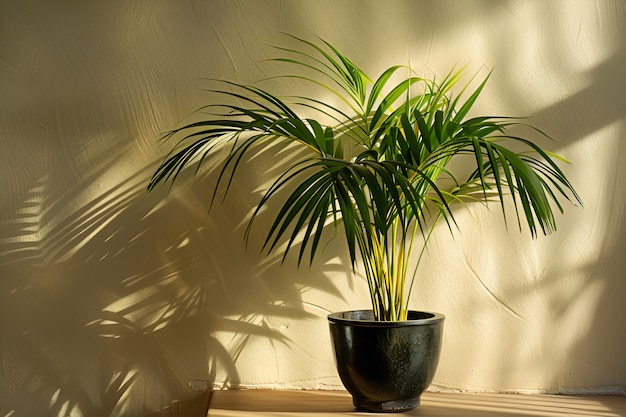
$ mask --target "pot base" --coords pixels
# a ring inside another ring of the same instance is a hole
[[[381,402],[373,401],[362,399],[353,398],[353,404],[357,410],[369,412],[399,412],[408,411],[417,407],[420,403],[419,397],[405,400],[396,400]]]

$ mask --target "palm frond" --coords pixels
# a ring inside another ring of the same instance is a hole
[[[452,94],[464,74],[463,69],[449,72],[440,80],[417,76],[412,69],[402,65],[391,66],[374,79],[331,44],[323,40],[318,43],[288,35],[300,48],[274,47],[283,55],[269,60],[292,67],[293,72],[270,78],[295,78],[323,88],[341,100],[339,105],[331,104],[322,98],[293,94],[295,105],[257,86],[222,81],[223,88],[208,90],[225,99],[223,103],[212,103],[199,110],[205,117],[172,130],[162,138],[178,140],[149,181],[148,191],[165,182],[175,182],[186,167],[194,165],[196,174],[210,155],[223,155],[212,200],[221,184],[226,182],[225,196],[246,157],[269,145],[297,145],[309,151],[284,165],[283,170],[262,195],[249,220],[245,235],[248,240],[252,227],[263,208],[279,203],[262,247],[268,251],[283,250],[283,259],[298,246],[298,265],[306,258],[311,263],[320,249],[327,224],[340,225],[353,268],[362,267],[367,278],[373,311],[379,320],[405,320],[417,272],[408,268],[413,258],[419,264],[437,224],[444,220],[451,231],[457,227],[452,205],[497,201],[506,220],[509,200],[519,228],[525,223],[533,237],[557,230],[554,210],[563,211],[561,200],[581,204],[580,198],[556,162],[567,162],[561,157],[542,149],[529,138],[509,134],[508,129],[514,126],[529,126],[533,134],[550,139],[544,132],[515,118],[488,116],[468,117],[485,87],[490,73],[471,91],[469,81]],[[454,171],[452,162],[460,158],[471,165],[470,174],[462,180]],[[300,117],[300,109],[312,110],[335,124],[329,125],[316,118]],[[405,77],[400,76],[401,69],[408,71]]]

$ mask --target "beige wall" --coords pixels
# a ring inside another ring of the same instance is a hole
[[[296,269],[292,259],[281,267],[277,258],[257,255],[264,224],[260,225],[247,252],[242,245],[243,220],[277,160],[252,160],[227,199],[207,216],[208,194],[213,176],[148,195],[144,189],[153,169],[169,148],[157,142],[158,136],[207,101],[205,77],[250,82],[275,73],[276,66],[256,62],[273,54],[265,44],[282,41],[278,31],[326,38],[374,75],[387,65],[410,62],[419,71],[442,74],[456,65],[468,64],[471,72],[495,69],[478,109],[489,114],[527,115],[559,141],[549,146],[573,162],[564,168],[585,201],[584,209],[567,206],[556,234],[533,241],[513,225],[507,234],[495,208],[473,207],[470,213],[459,212],[460,232],[452,239],[445,228],[437,235],[422,267],[413,307],[446,313],[445,343],[435,388],[475,391],[622,392],[626,386],[625,250],[626,152],[626,4],[622,1],[198,1],[0,1],[0,416],[65,415],[145,415],[199,401],[188,382],[198,379],[219,385],[255,387],[340,388],[329,347],[325,315],[331,311],[369,306],[363,281],[349,277],[340,241],[332,243],[311,269]],[[296,85],[278,85],[282,92],[291,92]]]

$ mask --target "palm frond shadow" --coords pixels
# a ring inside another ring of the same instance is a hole
[[[2,208],[3,229],[0,253],[2,350],[13,367],[7,371],[13,377],[0,379],[2,389],[0,413],[18,415],[59,415],[78,410],[84,415],[166,415],[183,407],[200,411],[206,404],[208,391],[190,389],[190,382],[204,381],[208,389],[216,385],[238,386],[241,382],[236,362],[250,340],[267,340],[291,349],[289,336],[271,322],[275,318],[306,320],[317,316],[303,306],[301,289],[311,285],[337,295],[332,282],[301,274],[288,278],[274,277],[273,266],[265,263],[259,273],[259,258],[252,250],[234,260],[231,252],[243,248],[239,214],[228,215],[239,206],[231,201],[229,207],[216,205],[208,216],[207,197],[195,195],[205,187],[202,179],[194,183],[195,190],[179,188],[166,197],[166,191],[149,194],[144,191],[151,166],[82,205],[65,217],[65,211],[76,190],[50,195],[50,178],[39,178],[25,194],[21,209]],[[234,185],[232,194],[247,198],[248,189],[238,192]],[[231,221],[233,234],[224,235]],[[83,183],[76,187],[90,188],[94,183]]]
[[[462,344],[463,354],[477,359],[468,368],[480,367],[498,377],[499,385],[488,388],[496,391],[518,383],[519,373],[524,371],[526,377],[536,371],[535,377],[557,392],[586,392],[593,386],[597,393],[609,394],[623,391],[623,386],[606,385],[607,378],[599,377],[596,369],[614,369],[613,375],[625,374],[622,358],[623,344],[612,342],[616,334],[626,332],[626,322],[620,319],[623,315],[623,298],[626,286],[618,271],[623,271],[626,227],[622,214],[623,203],[618,196],[624,186],[624,175],[620,175],[621,159],[626,151],[623,142],[626,101],[614,82],[626,68],[626,49],[622,48],[585,74],[591,81],[587,87],[534,114],[533,120],[552,133],[564,150],[580,147],[583,142],[592,140],[605,146],[608,141],[617,139],[610,151],[613,157],[604,159],[602,164],[583,158],[564,168],[574,184],[579,188],[586,207],[582,210],[572,210],[566,213],[574,219],[555,236],[529,244],[524,237],[516,241],[514,233],[504,236],[505,228],[495,229],[488,235],[479,233],[462,242],[457,255],[466,271],[463,275],[477,291],[470,296],[465,296],[457,305],[459,312],[463,312],[459,328],[467,329],[468,323],[482,323],[491,308],[503,312],[511,321],[511,325],[469,344],[462,333],[453,337],[450,345]],[[471,387],[475,383],[469,370],[458,386]],[[529,341],[521,336],[527,327],[537,332]],[[588,179],[591,174],[603,179],[599,184]],[[503,257],[502,245],[505,240],[510,246]],[[438,278],[450,285],[443,270]],[[453,328],[455,313],[450,313],[449,324]],[[544,363],[551,368],[549,377],[545,375]],[[496,348],[503,350],[499,354],[487,353]],[[534,350],[542,351],[541,355],[528,354]],[[441,291],[448,291],[446,284],[439,286]],[[615,130],[605,133],[608,126],[614,126]],[[593,219],[593,228],[589,226],[589,219]],[[445,380],[435,382],[447,386]],[[512,232],[515,225],[509,224]]]

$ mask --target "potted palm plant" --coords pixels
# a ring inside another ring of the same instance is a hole
[[[410,67],[393,65],[374,80],[327,41],[313,42],[292,36],[296,48],[276,47],[282,56],[272,60],[287,64],[298,71],[279,77],[291,77],[310,82],[332,94],[341,103],[336,105],[314,97],[296,96],[282,98],[256,86],[223,81],[224,88],[214,89],[225,101],[203,107],[205,117],[172,130],[164,138],[179,139],[150,180],[149,191],[160,183],[174,181],[187,165],[201,166],[209,153],[223,156],[213,199],[221,182],[229,186],[243,158],[270,145],[297,145],[306,150],[303,156],[294,157],[259,200],[249,220],[246,236],[263,207],[279,202],[263,248],[271,252],[284,243],[284,256],[297,249],[298,262],[314,259],[328,225],[334,225],[345,239],[352,268],[363,270],[371,299],[371,310],[334,313],[328,316],[339,374],[359,410],[399,411],[415,407],[423,390],[430,384],[438,361],[444,315],[413,310],[408,305],[420,259],[436,225],[442,221],[452,230],[456,227],[452,205],[496,200],[505,216],[508,198],[520,229],[524,219],[533,237],[556,230],[554,208],[563,211],[560,200],[581,201],[557,164],[561,158],[540,148],[531,140],[508,133],[511,126],[524,124],[519,119],[469,115],[489,76],[468,92],[469,83],[462,85],[457,95],[453,93],[464,71],[454,71],[439,79],[418,77]],[[455,173],[450,162],[462,159],[464,176]],[[220,154],[216,147],[228,143],[229,147]],[[534,135],[547,136],[529,125]],[[277,197],[285,191],[288,197]]]

